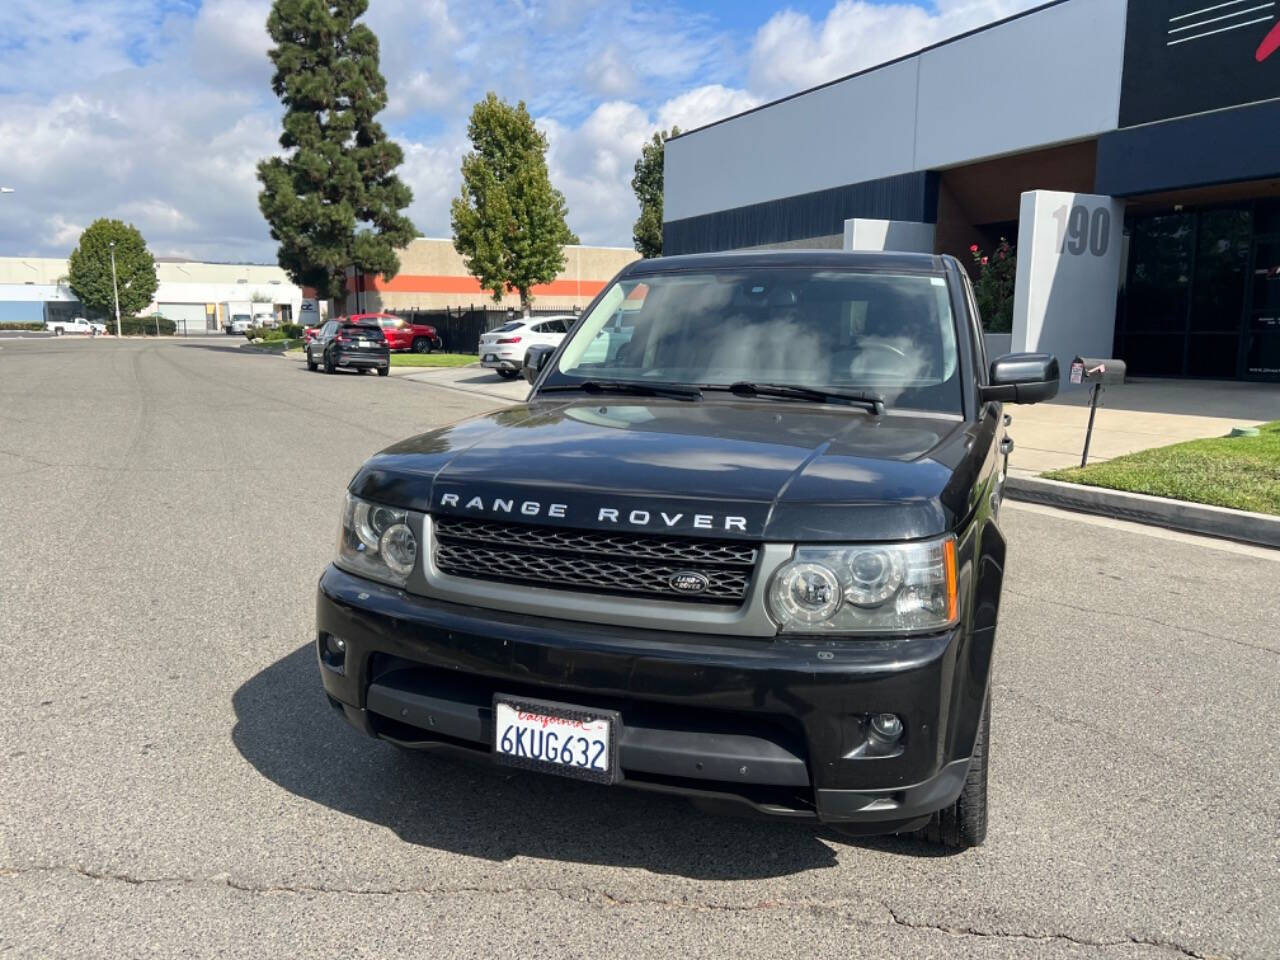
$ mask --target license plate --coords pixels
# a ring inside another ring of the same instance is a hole
[[[497,356],[494,354],[486,354],[483,358],[483,362],[493,362],[497,360]]]
[[[619,776],[617,759],[620,718],[618,712],[597,710],[556,703],[495,695],[493,702],[494,730],[494,754],[498,762],[516,767],[601,783],[615,783]]]
[[[357,341],[359,347],[367,347],[371,346],[370,341],[362,339]]]

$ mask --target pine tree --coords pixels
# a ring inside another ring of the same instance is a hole
[[[151,302],[158,285],[154,258],[149,251],[141,234],[133,225],[117,220],[101,218],[92,223],[82,234],[77,246],[70,256],[68,282],[73,292],[89,311],[100,316],[114,316],[116,291],[118,290],[120,315],[126,318],[137,315]],[[115,282],[113,287],[112,260],[113,251],[115,263]]]
[[[631,182],[632,187],[640,207],[640,214],[633,226],[634,247],[645,258],[659,257],[662,253],[662,239],[665,141],[679,134],[679,128],[673,126],[670,132],[658,131],[653,134],[651,140],[644,145],[634,168],[635,174]]]
[[[468,130],[473,149],[463,158],[461,195],[453,201],[451,209],[455,248],[463,255],[468,271],[499,301],[507,290],[518,291],[523,310],[529,310],[532,286],[551,282],[565,266],[564,245],[579,243],[566,224],[567,209],[564,197],[550,182],[545,155],[548,140],[536,129],[523,101],[514,108],[491,92],[473,108]]]
[[[288,153],[259,163],[260,208],[278,245],[278,261],[295,282],[341,302],[346,296],[346,269],[351,265],[370,275],[394,276],[400,268],[396,251],[418,234],[411,221],[400,213],[412,200],[411,190],[395,175],[404,155],[374,118],[387,104],[386,83],[379,69],[378,39],[368,27],[355,21],[367,10],[367,0],[274,0],[266,27],[275,45],[269,55],[275,68],[271,86],[286,107],[280,144]]]

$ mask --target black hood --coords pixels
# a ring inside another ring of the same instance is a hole
[[[878,419],[856,408],[748,400],[627,402],[597,400],[515,406],[400,442],[369,459],[351,483],[357,496],[405,508],[486,519],[596,529],[779,541],[907,539],[936,535],[955,528],[977,471],[976,425],[953,418],[892,412]]]

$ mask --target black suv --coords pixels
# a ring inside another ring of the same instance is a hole
[[[380,377],[389,375],[390,351],[385,335],[376,320],[359,322],[337,319],[329,320],[305,346],[307,368],[313,372],[320,366],[330,375],[340,368],[354,369],[361,372],[366,369],[375,369]]]
[[[1008,451],[1002,402],[1032,403],[1057,393],[1058,362],[1044,354],[1007,355],[988,364],[969,280],[951,257],[802,251],[671,257],[632,263],[594,300],[559,347],[534,350],[535,384],[526,403],[403,441],[370,458],[348,486],[338,555],[318,583],[316,647],[323,684],[332,705],[360,730],[407,748],[449,751],[546,773],[688,796],[703,805],[834,824],[854,834],[918,830],[949,847],[980,844],[986,833],[991,668],[1005,557],[997,516]]]

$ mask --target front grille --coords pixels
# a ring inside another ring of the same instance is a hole
[[[444,573],[468,578],[523,583],[558,589],[657,597],[697,602],[740,603],[746,596],[758,556],[757,546],[733,542],[586,531],[439,517],[434,524],[436,566]],[[680,592],[670,584],[676,573],[698,573],[707,579],[707,589],[697,593]]]

